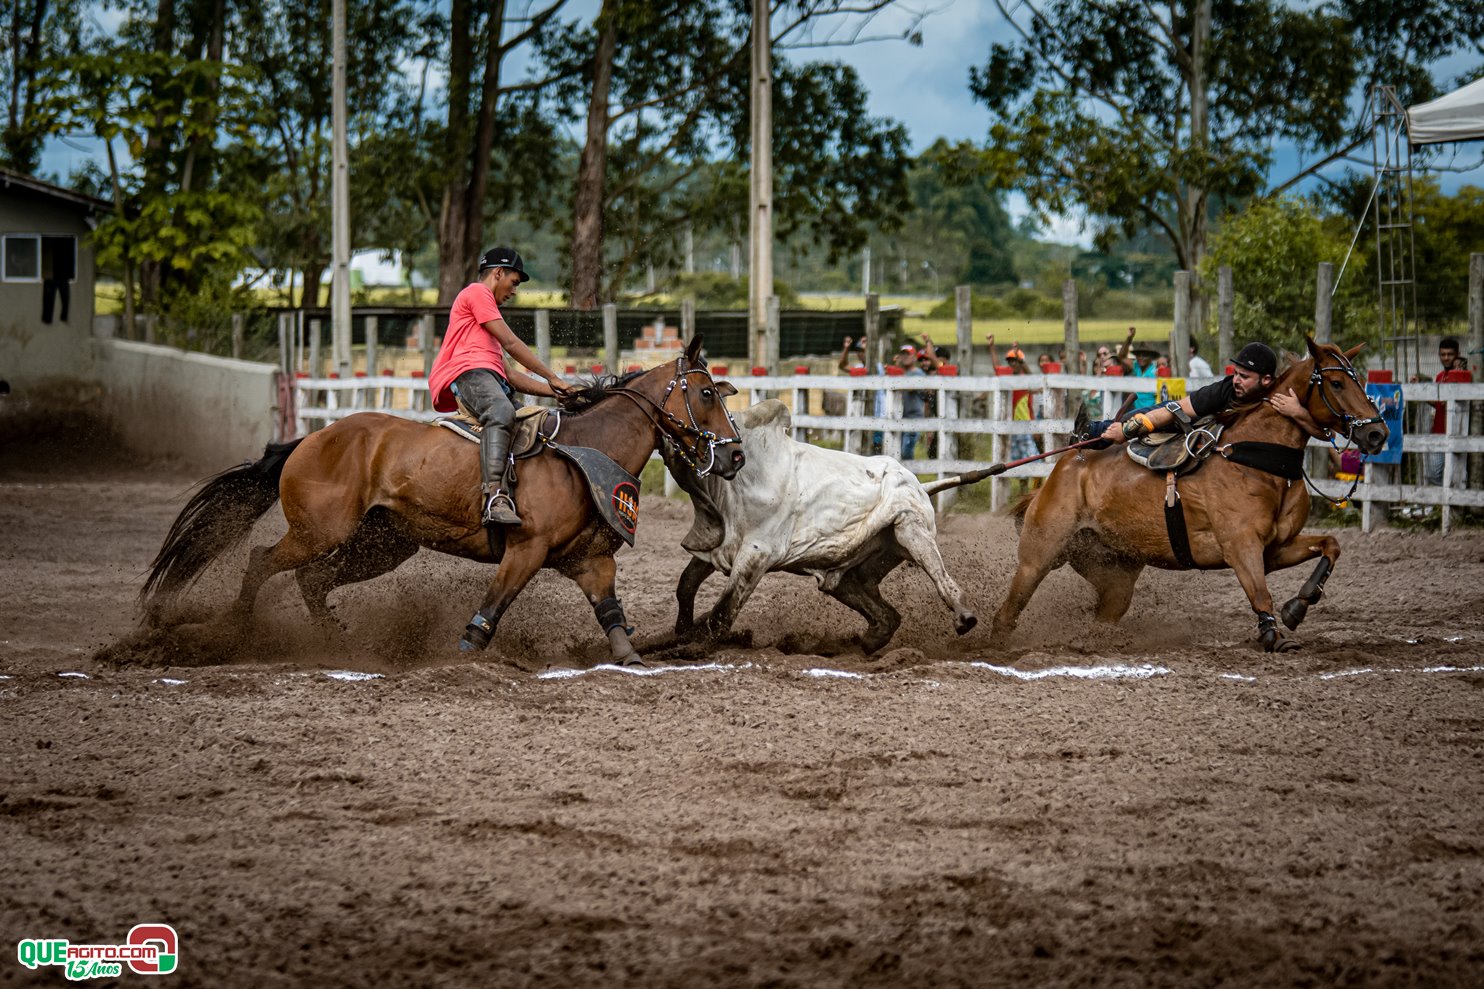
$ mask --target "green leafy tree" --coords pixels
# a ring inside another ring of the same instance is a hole
[[[750,150],[749,81],[750,23],[747,6],[719,0],[649,3],[606,0],[591,29],[562,38],[544,51],[550,66],[571,81],[556,92],[565,114],[587,121],[572,210],[570,266],[573,305],[586,308],[611,297],[639,264],[673,265],[678,253],[678,231],[687,226],[697,233],[731,231],[746,213],[748,186],[744,163]],[[859,77],[842,65],[777,61],[774,67],[774,218],[777,237],[812,243],[833,257],[860,247],[872,220],[887,221],[906,207],[905,133],[898,125],[870,117]],[[807,27],[827,14],[860,11],[866,17],[892,0],[876,0],[858,8],[835,0],[807,0],[776,5],[773,44],[814,44]]]
[[[41,109],[47,99],[46,66],[49,61],[67,53],[80,32],[79,5],[73,0],[12,0],[0,13],[5,42],[0,47],[0,82],[7,99],[5,127],[0,142],[0,165],[27,174],[33,174],[39,166],[42,147],[51,130],[48,124],[50,115]]]
[[[147,288],[141,303],[149,312],[168,313],[179,298],[228,298],[231,279],[252,258],[249,249],[258,212],[252,200],[216,182],[214,144],[219,133],[245,133],[244,120],[230,109],[246,104],[240,77],[219,59],[138,50],[113,38],[94,38],[80,53],[51,59],[45,67],[46,98],[38,112],[50,131],[86,131],[103,140],[109,164],[108,184],[116,211],[93,233],[100,265],[124,272],[126,327],[132,323],[136,307],[134,284],[138,274]],[[171,143],[180,151],[165,174],[150,171],[151,138],[159,135],[162,120],[170,123]],[[128,158],[121,158],[114,145],[121,144]]]
[[[1213,239],[1212,248],[1200,272],[1203,279],[1214,285],[1218,266],[1229,266],[1233,273],[1233,333],[1239,341],[1259,340],[1294,353],[1302,348],[1304,334],[1313,332],[1318,263],[1331,262],[1339,273],[1345,258],[1351,234],[1343,217],[1325,218],[1312,201],[1287,197],[1256,201],[1240,212],[1226,216]],[[1362,342],[1374,343],[1378,332],[1373,287],[1363,266],[1356,271],[1354,256],[1341,277],[1332,301],[1332,332],[1334,341],[1346,347]]]
[[[1272,0],[1188,0],[1160,8],[1135,0],[1023,2],[1011,7],[995,1],[1020,36],[1014,43],[993,45],[987,63],[971,72],[970,89],[993,113],[985,164],[1003,185],[1020,189],[1036,211],[1061,214],[1080,208],[1102,226],[1101,241],[1151,225],[1164,232],[1182,268],[1195,268],[1205,255],[1211,209],[1217,201],[1241,201],[1262,189],[1274,142],[1283,139],[1308,147],[1332,147],[1344,132],[1348,98],[1356,76],[1354,47],[1344,19],[1325,6],[1305,10]]]
[[[240,48],[241,70],[250,87],[245,94],[251,132],[230,149],[231,179],[262,212],[257,243],[261,267],[302,272],[302,305],[317,305],[321,277],[331,261],[331,194],[332,64],[330,0],[294,4],[280,0],[241,0],[240,16],[242,36],[253,40]],[[408,80],[387,68],[428,52],[428,39],[446,29],[438,10],[409,0],[369,0],[347,6],[347,53],[346,82],[352,164],[351,209],[353,246],[377,246],[399,197],[389,194],[388,185],[399,191],[417,170],[416,141],[426,139],[420,105]],[[385,134],[401,138],[401,145],[389,147]],[[375,154],[364,154],[361,145],[373,142]]]

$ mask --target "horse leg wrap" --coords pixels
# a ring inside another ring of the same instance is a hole
[[[1262,612],[1258,614],[1258,639],[1265,652],[1274,652],[1280,637],[1277,626],[1277,619],[1272,613]]]
[[[622,628],[625,633],[632,636],[634,629],[627,625],[620,599],[610,597],[600,601],[593,607],[600,626],[605,634],[615,627]]]
[[[476,613],[467,625],[459,644],[460,651],[472,651],[485,649],[491,641],[494,631],[493,625],[482,613]]]
[[[1332,564],[1328,557],[1321,557],[1318,562],[1314,571],[1295,597],[1284,604],[1281,610],[1283,623],[1291,630],[1296,629],[1306,616],[1309,606],[1318,602],[1322,596],[1324,584],[1332,569]]]
[[[1332,563],[1328,557],[1321,557],[1318,562],[1312,574],[1299,591],[1298,597],[1306,603],[1311,604],[1317,603],[1322,596],[1324,585],[1332,570]]]

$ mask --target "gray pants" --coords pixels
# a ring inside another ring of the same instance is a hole
[[[504,479],[516,407],[513,389],[505,379],[490,369],[474,369],[460,374],[453,384],[452,389],[460,404],[479,420],[482,426],[481,441],[481,464],[484,489],[487,493],[500,486]]]

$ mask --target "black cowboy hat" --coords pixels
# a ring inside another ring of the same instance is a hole
[[[522,256],[512,248],[506,247],[494,247],[487,251],[481,256],[478,267],[480,273],[493,268],[508,268],[517,272],[520,276],[520,284],[530,280],[530,276],[525,270]]]
[[[1136,355],[1147,355],[1154,358],[1162,356],[1161,352],[1153,348],[1145,347],[1135,347],[1131,352]]]

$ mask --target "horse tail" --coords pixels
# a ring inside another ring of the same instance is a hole
[[[303,437],[284,443],[269,443],[261,459],[231,468],[207,478],[174,521],[159,552],[151,564],[150,573],[140,594],[140,605],[149,606],[161,598],[173,596],[189,586],[209,564],[242,540],[260,517],[279,500],[279,481],[287,460]]]
[[[1007,515],[1015,520],[1017,529],[1019,529],[1032,503],[1041,489],[1035,488],[1023,494],[1010,504],[1006,510]]]

